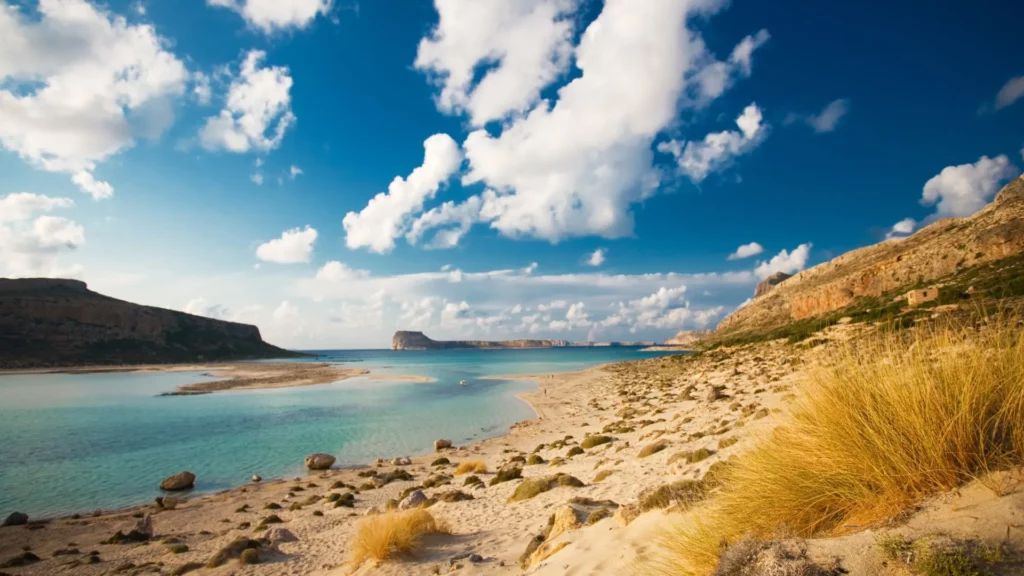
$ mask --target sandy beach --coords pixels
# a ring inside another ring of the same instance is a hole
[[[539,417],[515,424],[507,435],[406,460],[367,462],[365,467],[312,472],[302,477],[245,484],[213,495],[168,494],[182,499],[172,511],[151,504],[124,510],[99,512],[0,529],[0,563],[29,550],[40,561],[4,571],[10,574],[197,574],[350,575],[486,574],[591,575],[632,573],[670,518],[660,506],[650,506],[652,492],[670,482],[701,478],[711,467],[745,450],[784,418],[804,366],[813,363],[814,353],[778,342],[731,351],[715,351],[689,357],[667,357],[608,365],[571,373],[518,376],[537,380],[538,389],[522,395]],[[379,564],[350,565],[351,545],[362,518],[392,505],[414,488],[434,501],[428,511],[449,526],[452,534],[427,536],[420,551]],[[1013,490],[994,500],[972,485],[951,498],[925,505],[917,517],[898,529],[910,534],[936,522],[954,527],[975,509],[987,510],[984,520],[970,520],[971,529],[981,534],[1006,530],[1023,498]],[[234,560],[215,568],[204,567],[213,556],[238,537],[276,536],[269,529],[285,529],[295,540],[273,542],[260,551],[261,564],[243,565]],[[863,535],[809,544],[810,553],[822,556],[849,555],[852,574],[878,574]],[[521,480],[490,484],[497,470],[516,468],[529,480],[563,473],[580,481],[574,485],[556,486],[529,499],[509,501]],[[146,543],[104,544],[118,529],[126,532],[149,514],[155,535]],[[466,476],[454,474],[456,463],[482,460],[489,472],[476,474],[483,483],[467,485]],[[382,481],[389,473],[401,470],[411,475],[411,480]],[[539,551],[523,554],[538,534],[544,539]],[[611,440],[594,446],[580,442],[598,434]],[[351,507],[334,503],[350,492],[354,497]]]

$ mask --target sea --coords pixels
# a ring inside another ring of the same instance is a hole
[[[432,452],[434,439],[443,438],[462,444],[505,434],[515,422],[536,417],[531,407],[515,396],[536,388],[536,381],[484,378],[496,375],[537,374],[577,370],[605,363],[664,355],[629,347],[504,350],[396,351],[384,350],[342,350],[310,351],[316,356],[298,361],[319,361],[366,368],[383,379],[359,377],[322,385],[262,390],[231,391],[199,396],[159,396],[181,385],[214,378],[195,372],[0,375],[0,519],[16,509],[37,519],[121,508],[152,501],[163,478],[184,469],[197,474],[195,493],[214,492],[246,483],[254,473],[268,479],[302,475],[304,456],[317,451],[336,455],[336,466],[362,466],[382,457],[410,456]],[[413,375],[434,378],[430,383],[385,378],[389,375]]]

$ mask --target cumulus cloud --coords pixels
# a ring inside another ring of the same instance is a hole
[[[436,3],[444,21],[421,45],[420,64],[443,74],[438,106],[444,112],[467,112],[474,123],[515,111],[495,130],[474,129],[462,145],[470,168],[463,178],[463,185],[484,184],[488,189],[462,211],[449,210],[450,221],[435,214],[421,226],[420,235],[430,226],[454,225],[457,236],[475,221],[486,222],[499,233],[512,237],[535,237],[555,242],[568,237],[595,235],[611,238],[632,234],[633,218],[629,207],[654,193],[660,183],[661,172],[653,167],[652,141],[660,132],[673,125],[680,110],[702,107],[722,94],[735,78],[749,73],[752,52],[768,38],[766,31],[741,41],[725,63],[714,58],[697,32],[686,26],[693,16],[715,12],[725,4],[720,1],[663,0],[639,3],[628,0],[607,0],[597,18],[584,30],[569,59],[579,72],[550,99],[538,97],[557,75],[562,51],[569,50],[561,32],[572,29],[564,16],[576,3],[549,1],[513,2],[440,2]],[[509,52],[527,49],[524,44],[506,42],[504,31],[528,20],[527,32],[549,39],[548,43],[533,40],[532,55],[547,54],[542,58],[510,57]],[[515,99],[490,99],[483,106],[484,81],[499,85],[510,79],[516,86]],[[500,25],[480,25],[471,19],[456,23],[448,17],[469,5],[485,14],[475,16],[485,22],[494,14],[501,14]],[[480,83],[473,85],[474,72],[484,69]],[[465,214],[479,204],[477,218]],[[459,52],[457,61],[448,51]]]
[[[1024,76],[1018,76],[1007,81],[997,94],[995,100],[995,109],[998,110],[1004,108],[1013,104],[1024,96]]]
[[[56,198],[28,193],[15,193],[0,198],[0,275],[11,277],[63,277],[76,276],[83,270],[79,264],[63,267],[58,264],[59,257],[77,249],[85,243],[84,227],[68,219],[39,213],[73,206],[71,199]]]
[[[586,264],[590,266],[599,267],[605,262],[607,250],[603,248],[597,249],[586,258]]]
[[[993,158],[983,156],[975,163],[947,167],[926,182],[920,203],[925,206],[936,206],[936,212],[930,219],[970,216],[982,208],[995,196],[1002,184],[1020,173],[1004,154]]]
[[[330,282],[337,282],[366,278],[370,275],[367,271],[353,269],[338,261],[330,261],[318,270],[316,275],[316,279]]]
[[[433,198],[439,189],[459,168],[462,162],[462,154],[454,140],[446,134],[436,134],[424,140],[424,163],[412,171],[406,179],[397,176],[388,187],[388,191],[379,193],[359,212],[348,212],[342,221],[346,233],[345,243],[350,249],[367,248],[372,252],[383,253],[389,252],[394,248],[395,240],[408,232],[418,239],[420,232],[411,229],[413,215],[422,211],[425,201]]]
[[[886,239],[901,239],[913,233],[917,225],[915,219],[908,217],[894,224],[886,234]]]
[[[289,169],[289,177],[293,180],[300,175],[304,174],[303,173],[302,169],[295,165],[291,165]]]
[[[727,260],[734,260],[743,259],[763,253],[763,248],[758,242],[752,242],[750,243],[739,246],[736,251],[730,254],[727,258]]]
[[[206,0],[209,6],[229,8],[243,17],[247,24],[267,34],[282,30],[301,29],[308,27],[318,15],[327,15],[332,5],[332,0]]]
[[[489,121],[501,119],[512,113],[522,113],[538,100],[542,89],[566,71],[572,56],[573,15],[579,0],[492,0],[484,2],[469,0],[434,0],[440,21],[429,35],[421,40],[415,62],[416,68],[428,73],[441,88],[436,104],[443,111],[449,113],[467,113],[474,125],[480,126]],[[481,62],[493,63],[482,74],[478,73]]]
[[[226,320],[230,319],[230,311],[225,307],[219,304],[210,303],[206,298],[199,297],[188,301],[183,309],[183,311],[189,314],[211,318],[215,319]]]
[[[36,13],[27,14],[15,6],[0,2],[0,34],[4,47],[0,52],[0,145],[40,169],[73,174],[75,183],[96,199],[108,198],[114,193],[111,185],[92,177],[97,164],[134,145],[137,136],[157,137],[173,120],[172,109],[161,101],[183,94],[189,75],[183,63],[165,48],[167,43],[150,24],[129,24],[125,18],[105,11],[83,0],[39,0]]]
[[[273,319],[277,322],[284,323],[291,323],[296,321],[299,317],[299,311],[298,307],[286,300],[285,300],[276,308],[272,314]]]
[[[289,68],[281,66],[260,66],[267,54],[259,50],[250,50],[243,60],[238,76],[231,79],[225,106],[218,115],[207,118],[199,133],[199,139],[202,146],[209,150],[223,150],[236,153],[245,153],[251,150],[266,152],[277,148],[281,143],[287,130],[297,120],[291,109],[290,91],[293,83]]]
[[[760,262],[753,272],[760,279],[764,279],[776,273],[781,272],[788,274],[793,274],[803,269],[806,265],[812,245],[811,243],[805,243],[792,250],[791,252],[784,249],[769,260]]]
[[[762,142],[767,132],[767,125],[763,125],[763,113],[754,103],[747,106],[735,122],[740,130],[716,132],[708,134],[700,141],[682,142],[675,140],[659,143],[658,151],[673,155],[677,162],[680,172],[686,175],[695,183],[703,181],[710,173],[722,170],[730,165],[735,157],[749,152]]]
[[[805,123],[818,133],[825,133],[834,131],[838,126],[841,120],[848,114],[850,107],[850,103],[848,99],[837,99],[826,105],[819,113],[802,115],[800,114],[791,114],[787,119],[787,123],[791,123],[797,121],[801,121]]]
[[[313,247],[318,235],[317,230],[307,225],[304,229],[298,228],[291,229],[282,233],[281,237],[262,244],[256,249],[256,256],[263,261],[284,264],[309,262],[311,258]]]

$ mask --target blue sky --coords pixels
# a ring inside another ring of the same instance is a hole
[[[420,329],[437,338],[661,339],[679,330],[711,326],[749,298],[758,279],[775,271],[796,272],[858,247],[904,236],[940,217],[966,216],[982,207],[1024,164],[1024,64],[1013,41],[1024,7],[1016,2],[847,3],[696,0],[401,0],[157,0],[94,2],[83,0],[0,1],[0,276],[79,276],[97,290],[119,298],[259,325],[268,341],[299,348],[384,347],[395,329]]]

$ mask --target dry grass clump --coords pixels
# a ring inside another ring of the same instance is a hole
[[[718,445],[719,450],[727,448],[732,446],[736,444],[740,439],[736,437],[729,437],[727,438],[723,438],[719,440]]]
[[[638,454],[638,458],[644,458],[659,452],[667,448],[668,447],[668,443],[664,441],[659,441],[654,443],[646,445],[642,448]]]
[[[358,566],[367,560],[384,561],[396,555],[411,554],[420,548],[424,536],[432,534],[449,534],[450,530],[445,523],[437,520],[427,511],[422,508],[405,511],[390,511],[383,514],[367,517],[359,525],[352,545],[351,562],[352,566]]]
[[[792,418],[730,466],[724,476],[722,488],[698,520],[675,526],[663,543],[660,557],[650,563],[660,574],[708,574],[717,566],[722,542],[735,543],[745,536],[767,541],[782,535],[805,537],[834,535],[850,530],[844,526],[868,526],[894,516],[928,496],[954,488],[994,470],[1020,465],[1024,456],[1024,331],[989,325],[980,331],[959,327],[921,328],[911,333],[886,331],[838,349],[827,363],[810,369],[804,392],[793,404]]]
[[[481,473],[487,473],[488,471],[487,465],[481,460],[470,460],[459,463],[454,472],[454,475],[462,475],[472,473],[480,474]]]
[[[491,486],[516,479],[522,478],[522,467],[507,467],[498,471],[496,475],[490,480],[489,485]]]
[[[604,435],[592,435],[582,439],[580,446],[585,449],[590,449],[597,446],[614,441],[612,437]]]
[[[877,544],[884,559],[906,568],[912,574],[924,576],[977,576],[990,573],[990,568],[998,567],[1004,563],[1020,566],[1017,559],[1000,545],[991,545],[975,540],[957,540],[939,537],[927,537],[914,541],[901,536],[888,536],[878,539]]]
[[[576,478],[567,474],[560,473],[552,476],[525,479],[518,485],[508,501],[513,502],[530,499],[544,492],[546,492],[556,487],[580,487],[584,486],[583,482]]]
[[[613,474],[614,470],[610,469],[606,469],[598,472],[594,478],[594,482],[599,482],[605,479]]]
[[[666,484],[654,489],[646,490],[640,494],[637,504],[642,513],[653,509],[661,509],[666,508],[675,503],[679,504],[681,508],[686,509],[705,498],[708,489],[702,481],[682,480],[670,484]]]

